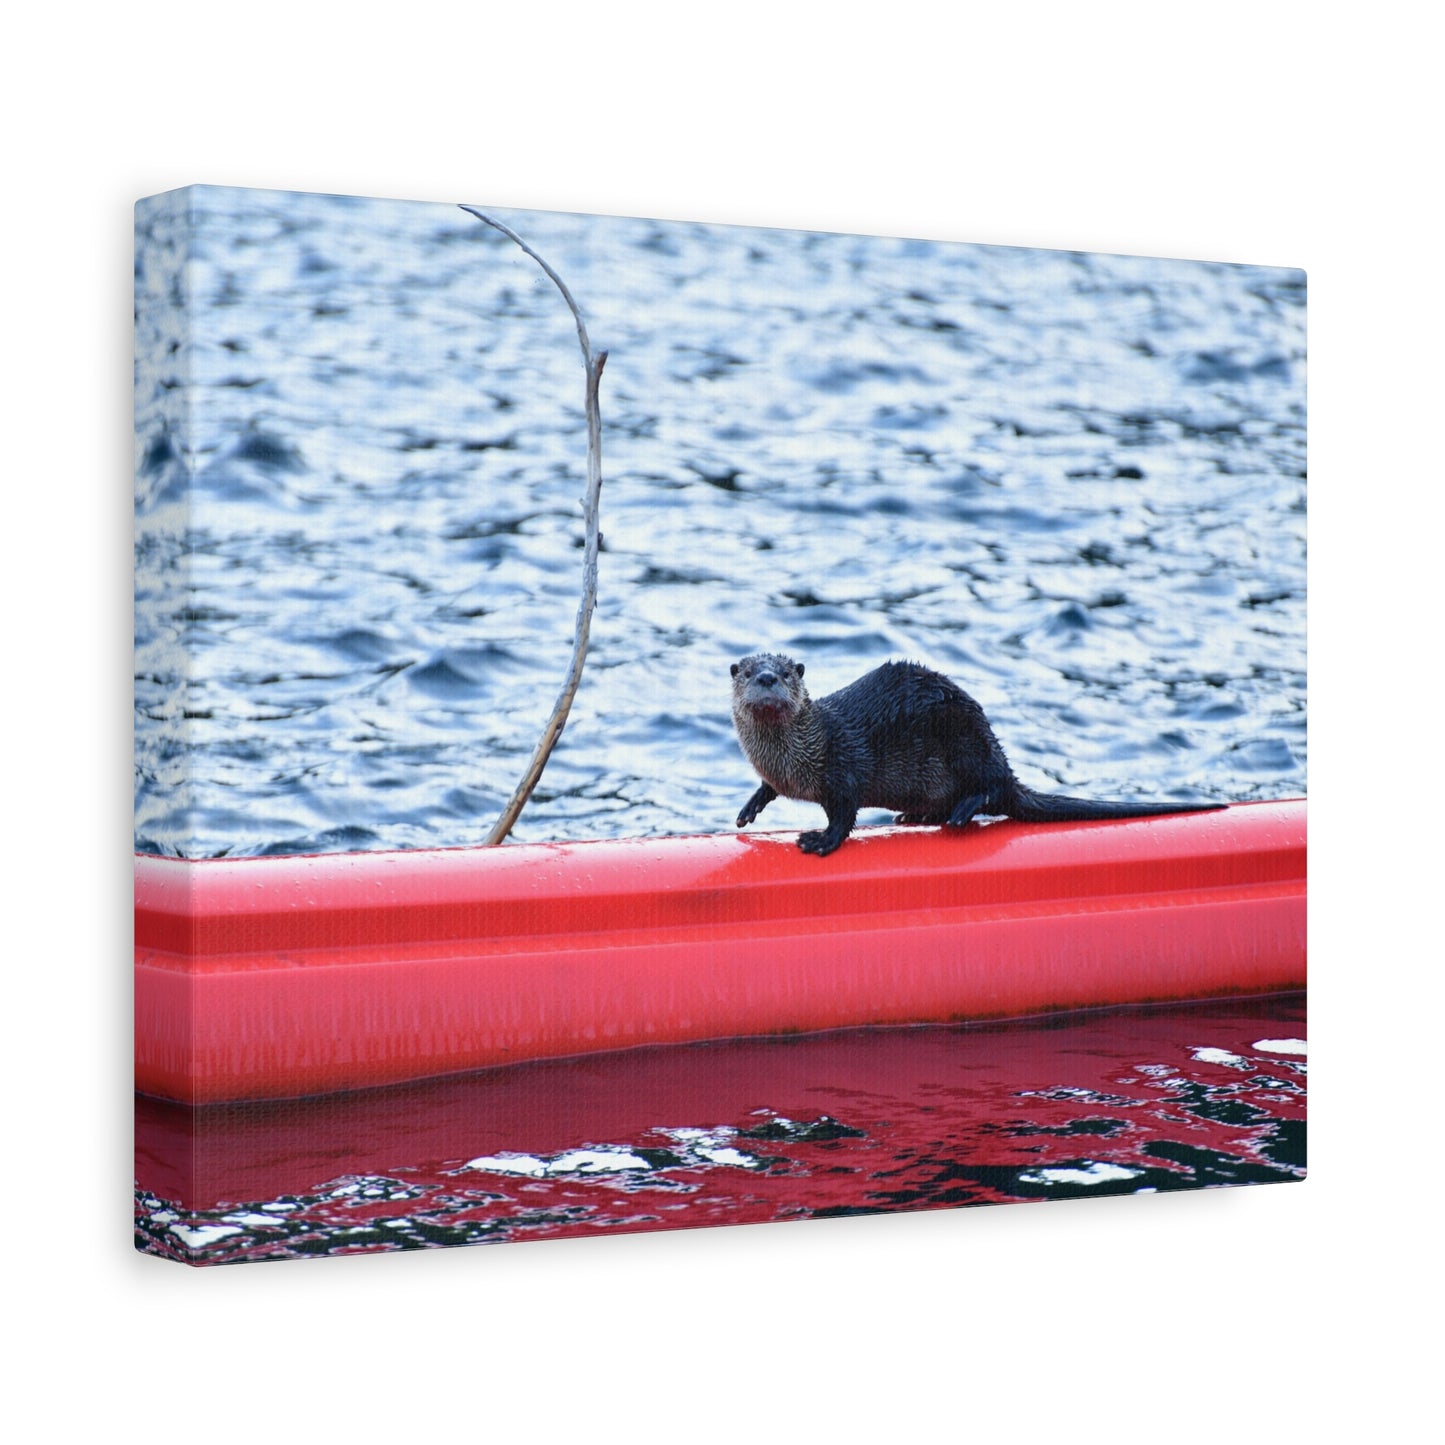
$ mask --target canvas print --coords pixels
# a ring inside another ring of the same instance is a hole
[[[136,1247],[169,1260],[223,1264],[1293,1181],[1305,1177],[1306,280],[1287,267],[1128,256],[197,186],[142,200],[136,210],[135,507]]]

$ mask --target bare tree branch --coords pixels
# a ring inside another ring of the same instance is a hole
[[[536,262],[556,286],[574,317],[583,357],[586,378],[584,404],[587,423],[587,490],[583,500],[585,533],[582,598],[579,605],[571,663],[560,694],[522,778],[486,840],[487,845],[499,844],[506,838],[540,778],[548,758],[562,732],[580,681],[589,639],[591,619],[595,604],[600,543],[599,520],[601,484],[601,426],[598,390],[608,352],[593,352],[582,315],[565,283],[550,264],[509,227],[468,204],[459,207],[508,237]]]

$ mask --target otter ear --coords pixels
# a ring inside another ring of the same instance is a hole
[[[796,674],[800,679],[804,674],[804,665],[801,663],[796,663]]]
[[[737,677],[739,670],[739,663],[732,663],[730,670],[730,674],[733,678]]]

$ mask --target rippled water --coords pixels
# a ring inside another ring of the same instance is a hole
[[[1291,270],[563,215],[498,212],[564,275],[609,359],[603,383],[605,541],[592,649],[568,730],[514,836],[524,841],[727,829],[755,783],[731,735],[727,664],[757,647],[793,652],[825,692],[890,657],[912,656],[946,671],[983,702],[1025,783],[1091,795],[1242,799],[1305,791],[1305,287]],[[187,856],[467,844],[483,839],[530,753],[566,669],[580,584],[580,496],[586,470],[581,365],[570,315],[534,263],[484,225],[448,206],[196,187],[140,206],[137,233],[137,848]],[[770,826],[816,826],[816,809],[777,803]]]
[[[1051,1022],[843,1033],[782,1042],[750,1041],[648,1050],[490,1071],[465,1078],[327,1099],[195,1110],[138,1100],[136,1235],[141,1249],[201,1263],[224,1263],[996,1203],[1291,1181],[1305,1171],[1305,1071],[1301,998],[1059,1017]]]

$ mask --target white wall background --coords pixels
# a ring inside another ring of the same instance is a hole
[[[1333,1424],[1344,1439],[1417,1439],[1438,1314],[1438,934],[1423,906],[1435,901],[1440,441],[1439,94],[1423,9],[1385,2],[1362,12],[1296,4],[944,6],[569,4],[541,7],[142,3],[98,9],[24,7],[6,22],[3,427],[6,719],[5,1286],[18,1439],[452,1437],[889,1440],[925,1431],[1087,1441],[1129,1432],[1183,1442]],[[1310,271],[1313,923],[1311,1179],[1300,1186],[196,1272],[132,1255],[129,1222],[129,500],[130,204],[141,194],[199,181],[1300,265]]]

